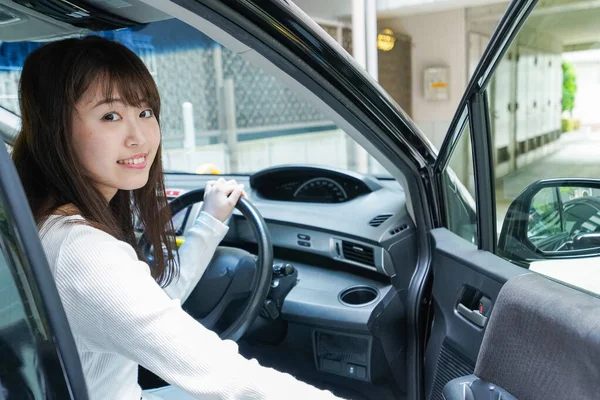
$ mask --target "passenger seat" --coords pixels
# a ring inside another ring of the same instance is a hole
[[[531,273],[512,278],[503,286],[495,303],[477,360],[474,374],[452,380],[444,387],[443,395],[446,400],[507,400],[517,398],[523,400],[545,400],[600,399],[600,299],[535,274]]]

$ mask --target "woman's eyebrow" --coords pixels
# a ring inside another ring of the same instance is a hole
[[[124,102],[119,98],[106,98],[97,102],[92,108],[95,108],[101,105],[107,104],[111,104],[118,103],[124,104]]]
[[[101,105],[119,103],[125,105],[127,104],[121,99],[119,98],[106,98],[97,102],[92,108],[93,109]],[[142,100],[139,100],[139,104],[143,105],[147,105],[148,101],[144,99],[140,99]]]

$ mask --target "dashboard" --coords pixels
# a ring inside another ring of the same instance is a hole
[[[415,226],[407,210],[405,191],[397,181],[380,179],[328,167],[287,165],[269,168],[250,175],[233,175],[225,177],[246,185],[249,201],[258,209],[266,224],[274,251],[274,266],[293,266],[291,276],[274,272],[268,299],[255,327],[261,351],[280,352],[288,342],[296,354],[306,354],[309,365],[319,371],[349,377],[344,369],[335,367],[330,361],[348,357],[346,350],[329,350],[352,348],[358,373],[350,376],[360,380],[378,379],[374,365],[379,363],[371,354],[385,354],[373,338],[377,336],[397,338],[397,344],[387,348],[389,360],[401,353],[403,339],[396,333],[401,329],[404,310],[400,296],[394,287],[407,287],[418,263],[418,246]],[[241,248],[256,254],[257,239],[254,227],[236,208],[229,222],[229,229],[221,245]],[[171,200],[184,192],[204,187],[215,176],[190,174],[165,173],[165,186],[171,190],[167,194]],[[174,217],[175,228],[184,232],[194,223],[201,205],[195,204],[185,213]],[[296,365],[299,358],[289,358],[290,363]],[[248,357],[259,357],[249,352]]]
[[[251,177],[250,182],[252,188],[262,197],[269,200],[292,202],[317,203],[344,203],[366,194],[371,193],[381,188],[378,182],[370,178],[330,168],[325,168],[301,166],[283,166],[281,167],[271,168],[258,172]]]
[[[230,176],[246,186],[249,200],[256,206],[267,223],[274,247],[297,251],[310,256],[320,257],[345,264],[349,270],[366,269],[390,277],[395,275],[393,253],[401,254],[402,261],[410,264],[416,249],[413,245],[415,229],[407,210],[404,189],[394,180],[379,180],[369,176],[329,167],[298,165],[288,165],[269,168],[248,176]],[[215,177],[208,175],[166,173],[165,178],[168,195],[171,199],[186,191],[204,187],[207,181]],[[234,210],[229,232],[225,238],[226,243],[255,243],[255,237],[250,225],[238,210]],[[182,215],[174,216],[174,227],[181,234],[193,223],[199,212],[199,205],[194,205]]]

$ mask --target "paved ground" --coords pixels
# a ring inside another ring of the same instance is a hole
[[[555,151],[501,179],[496,183],[497,217],[499,230],[509,205],[516,196],[527,186],[538,179],[567,177],[588,178],[595,178],[600,179],[600,132],[572,132],[574,133],[563,134],[557,143]]]

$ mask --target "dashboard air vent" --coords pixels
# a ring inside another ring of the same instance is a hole
[[[408,229],[408,224],[404,224],[396,228],[389,231],[390,235],[394,235],[407,229]]]
[[[369,223],[369,225],[373,227],[377,227],[379,226],[393,215],[391,214],[381,214],[383,215],[379,215],[372,219]]]
[[[374,249],[371,247],[356,243],[347,241],[342,241],[342,249],[344,258],[347,260],[356,262],[370,266],[375,267],[374,253]]]

